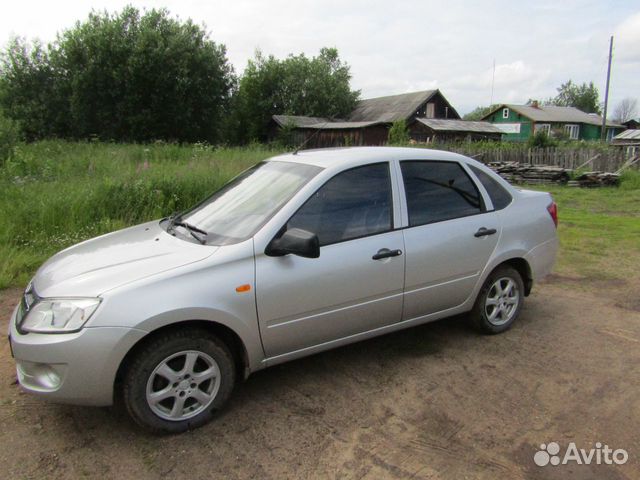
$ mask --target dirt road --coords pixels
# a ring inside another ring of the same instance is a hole
[[[123,416],[106,409],[50,405],[22,393],[14,383],[14,367],[6,340],[0,343],[0,478],[73,478],[92,477],[122,479],[172,478],[208,479],[229,478],[456,478],[640,479],[640,307],[635,286],[556,277],[536,287],[516,325],[506,334],[491,337],[478,335],[460,318],[446,320],[367,341],[259,372],[238,388],[227,409],[213,424],[180,436],[158,438],[142,433]],[[625,465],[582,465],[536,466],[532,458],[541,445],[554,441],[564,450],[571,442],[589,451],[596,442],[627,450],[629,457]],[[20,293],[14,289],[0,292],[0,327],[6,330],[9,314]]]

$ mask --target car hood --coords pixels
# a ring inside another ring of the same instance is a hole
[[[63,250],[52,257],[39,269],[33,281],[33,287],[40,297],[97,296],[106,291],[131,282],[171,269],[202,260],[216,251],[218,247],[202,245],[183,240],[166,233],[158,221],[154,221],[115,232],[92,239]]]

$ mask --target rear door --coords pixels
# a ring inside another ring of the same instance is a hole
[[[273,357],[316,346],[397,322],[401,319],[404,276],[404,245],[402,232],[394,229],[392,180],[389,163],[385,162],[355,168],[339,173],[319,188],[282,228],[300,228],[317,234],[320,241],[320,257],[312,259],[291,255],[280,257],[270,257],[261,252],[256,255],[256,294],[261,336],[267,357]]]
[[[405,195],[408,227],[404,229],[406,256],[406,271],[403,320],[411,319],[457,307],[467,300],[497,244],[501,229],[499,217],[487,208],[488,198],[482,194],[463,166],[459,162],[443,161],[400,161],[400,167]]]

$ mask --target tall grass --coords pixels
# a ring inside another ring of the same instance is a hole
[[[281,152],[257,144],[246,148],[215,148],[199,144],[184,146],[170,144],[130,145],[86,142],[43,141],[27,145],[18,145],[9,159],[0,169],[0,288],[25,285],[40,264],[56,251],[88,238],[185,209],[210,194],[239,172],[264,159]],[[562,254],[560,265],[579,264],[598,268],[621,263],[609,254],[635,261],[640,257],[640,245],[637,241],[640,212],[640,172],[624,173],[620,189],[608,188],[589,190],[555,187],[551,188],[560,205]]]
[[[163,216],[187,208],[216,190],[236,174],[258,162],[279,152],[259,145],[248,148],[214,148],[200,144],[184,146],[170,144],[132,145],[93,143],[72,143],[61,141],[44,141],[17,147],[12,157],[0,170],[0,288],[25,284],[38,266],[53,253],[82,240],[127,226]]]
[[[621,183],[620,187],[625,190],[640,190],[640,170],[625,170],[621,175]]]

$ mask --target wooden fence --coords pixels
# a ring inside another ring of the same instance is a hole
[[[466,155],[486,163],[497,162],[516,162],[522,164],[556,166],[573,170],[578,168],[593,171],[616,172],[630,159],[623,149],[613,148],[608,149],[584,148],[569,149],[563,148],[532,148],[484,149],[474,148],[473,143],[467,146],[455,145],[440,145],[436,148],[452,151]],[[640,168],[640,162],[636,162],[631,168]]]

